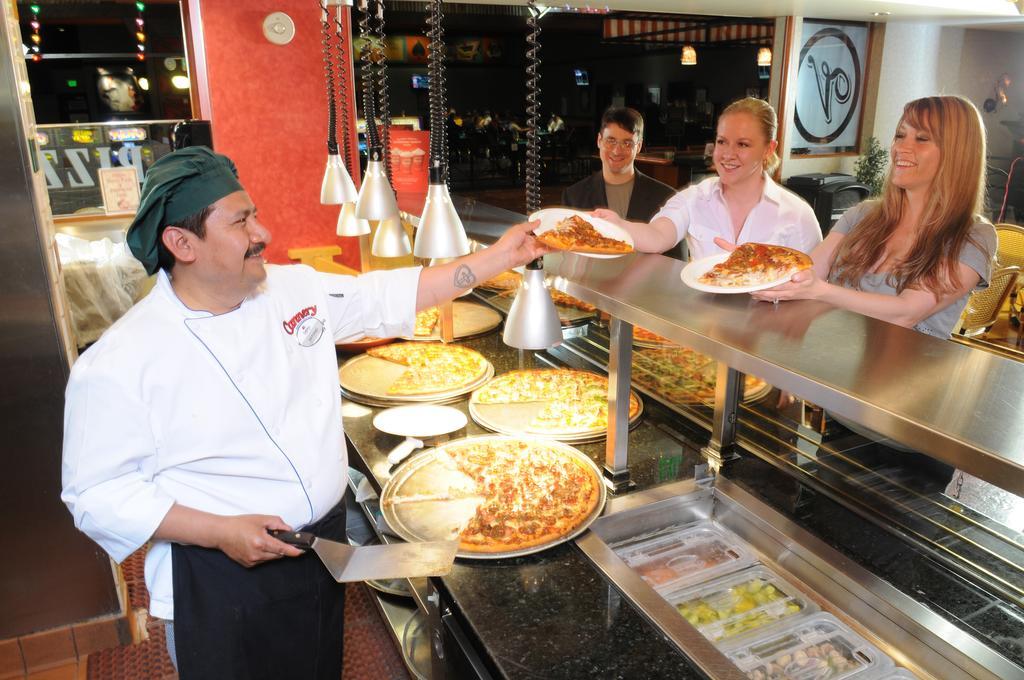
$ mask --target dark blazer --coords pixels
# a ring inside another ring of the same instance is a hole
[[[662,206],[676,193],[675,189],[636,170],[634,184],[625,220],[648,223]],[[605,185],[602,172],[598,172],[566,188],[563,192],[561,202],[566,207],[588,210],[608,207]],[[685,260],[685,239],[680,245],[671,249],[663,254]]]

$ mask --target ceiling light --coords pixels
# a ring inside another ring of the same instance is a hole
[[[320,202],[325,205],[335,205],[351,203],[354,205],[358,198],[358,193],[339,153],[329,153],[321,187]]]
[[[560,344],[563,339],[560,320],[544,280],[543,259],[539,258],[526,265],[522,282],[507,316],[503,333],[503,343],[515,348],[536,350],[543,349]]]
[[[405,256],[412,253],[412,247],[407,233],[400,217],[396,215],[378,222],[371,246],[371,254],[377,257],[392,258]]]
[[[684,45],[682,48],[680,58],[680,64],[686,66],[693,66],[697,64],[697,56],[695,48],[691,45]]]
[[[872,15],[876,17],[889,16],[891,15],[891,12],[887,11],[875,11],[877,12],[872,12]]]
[[[757,53],[757,66],[771,66],[772,62],[772,53],[769,47],[761,47]]]
[[[357,218],[355,214],[355,202],[343,203],[336,226],[336,232],[338,236],[347,236],[356,237],[371,234],[371,228],[368,221]]]

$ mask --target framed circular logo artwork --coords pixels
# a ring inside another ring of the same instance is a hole
[[[806,154],[839,153],[857,150],[865,76],[865,60],[868,37],[868,27],[864,25],[829,25],[807,21],[803,24],[803,43],[799,57],[797,75],[797,89],[793,122],[792,151],[793,155]]]

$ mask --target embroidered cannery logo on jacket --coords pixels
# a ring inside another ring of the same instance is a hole
[[[317,307],[313,305],[304,308],[295,313],[290,319],[282,322],[282,326],[287,334],[295,337],[299,345],[305,347],[310,347],[317,343],[322,336],[325,329],[323,321],[316,317]]]

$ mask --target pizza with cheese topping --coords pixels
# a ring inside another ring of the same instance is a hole
[[[566,369],[529,369],[511,371],[494,378],[473,393],[471,401],[477,404],[518,404],[536,402],[543,404],[529,423],[527,432],[548,435],[561,435],[603,430],[608,427],[608,378],[589,372]],[[641,406],[637,396],[631,393],[629,414],[630,420],[639,414]]]
[[[389,395],[404,396],[430,394],[464,387],[483,378],[488,368],[488,362],[479,352],[460,345],[438,343],[406,342],[374,347],[367,350],[368,355],[408,367],[386,390]]]
[[[634,248],[630,243],[604,236],[590,223],[577,215],[573,215],[559,222],[552,228],[537,235],[536,240],[556,250],[565,250],[573,252],[601,254],[622,254],[633,252]]]
[[[681,404],[694,404],[709,403],[714,400],[717,380],[717,362],[707,356],[685,347],[672,346],[658,349],[641,349],[633,353],[632,378],[635,384],[644,387],[674,403]],[[753,399],[765,394],[769,386],[763,379],[752,375],[745,375],[744,398]]]
[[[385,502],[393,504],[432,502],[461,507],[462,516],[451,529],[453,538],[458,538],[460,551],[480,553],[513,552],[560,540],[579,528],[594,512],[601,498],[601,481],[594,468],[578,458],[581,454],[561,445],[510,438],[482,438],[449,444],[438,449],[437,454],[449,468],[472,481],[472,489],[448,490],[441,498],[429,499],[397,496]]]
[[[416,316],[414,331],[414,336],[428,336],[432,334],[440,318],[440,312],[439,308],[435,306],[419,311]]]
[[[813,264],[809,256],[802,252],[788,247],[758,243],[744,243],[735,249],[726,260],[714,266],[697,279],[698,283],[719,287],[742,287],[783,282],[798,271],[811,268]]]

